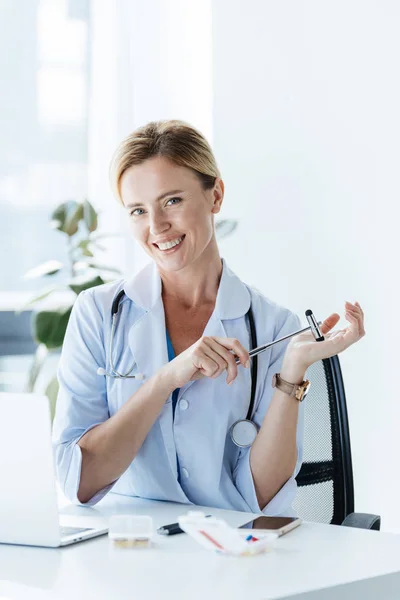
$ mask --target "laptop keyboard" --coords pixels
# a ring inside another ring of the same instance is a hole
[[[73,535],[75,535],[86,532],[92,530],[92,528],[82,528],[72,527],[60,526],[60,530],[61,536],[62,537]]]

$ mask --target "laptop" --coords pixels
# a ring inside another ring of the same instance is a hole
[[[58,507],[51,435],[51,422],[49,400],[45,395],[18,393],[0,393],[0,543],[53,547],[64,546],[108,533],[108,527],[62,527]]]

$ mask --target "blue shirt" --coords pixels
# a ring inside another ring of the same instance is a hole
[[[167,329],[166,331],[167,349],[169,362],[173,360],[175,358],[175,354],[170,337]],[[172,394],[172,398],[173,420],[175,416],[175,413],[176,405],[180,388],[176,388],[173,392]]]
[[[169,334],[166,328],[166,336],[167,344],[168,358],[169,362],[175,358],[175,354]],[[172,394],[172,417],[174,421],[177,401],[180,388],[176,388]],[[176,455],[177,465],[177,472],[178,482],[181,482],[180,468],[178,455]]]

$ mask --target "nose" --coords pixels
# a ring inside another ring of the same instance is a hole
[[[161,234],[167,231],[170,227],[170,223],[166,220],[165,215],[162,211],[156,209],[149,213],[149,226],[151,235],[156,237],[156,236]]]

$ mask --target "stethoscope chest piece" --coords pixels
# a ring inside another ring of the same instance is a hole
[[[232,441],[238,446],[243,448],[251,446],[255,440],[258,432],[258,428],[256,424],[252,421],[247,419],[243,419],[237,421],[231,426],[230,433]]]

